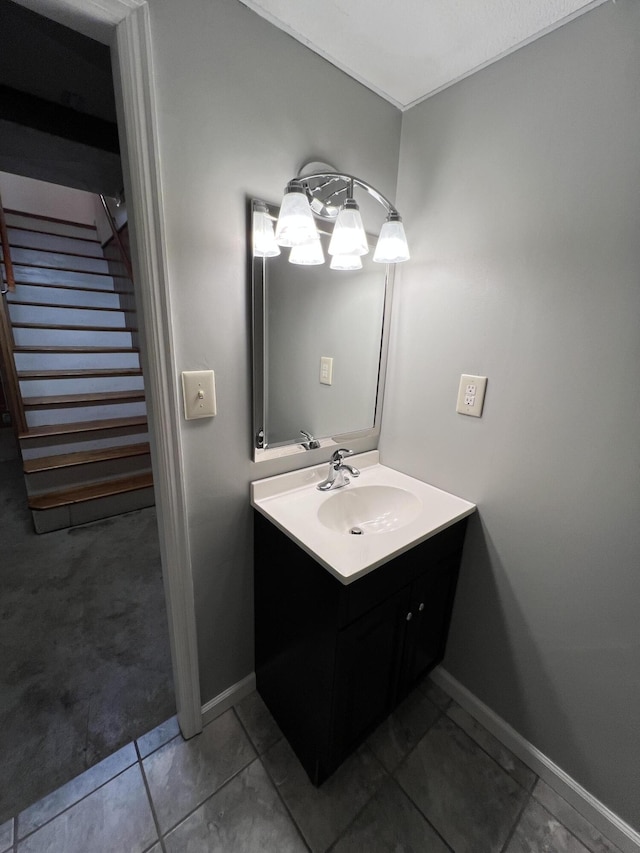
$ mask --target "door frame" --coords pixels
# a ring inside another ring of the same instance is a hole
[[[180,425],[181,409],[177,377],[167,259],[157,134],[156,104],[149,9],[145,0],[18,0],[24,5],[67,26],[86,33],[88,29],[110,36],[125,191],[128,200],[135,296],[141,324],[141,353],[149,422],[150,440],[163,578],[178,721],[183,736],[188,739],[202,730],[202,719],[192,567],[189,540]]]

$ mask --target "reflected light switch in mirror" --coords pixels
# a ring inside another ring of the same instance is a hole
[[[333,357],[320,357],[320,384],[332,385]]]
[[[215,379],[213,369],[203,371],[182,371],[182,379],[185,419],[193,419],[207,417],[212,417],[216,415]]]

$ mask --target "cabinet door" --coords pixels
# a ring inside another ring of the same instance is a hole
[[[394,704],[399,670],[402,657],[402,642],[409,599],[409,589],[405,588],[379,605],[340,632],[337,649],[333,725],[335,750],[334,757],[336,765],[380,722],[390,713]]]
[[[403,660],[399,688],[400,697],[404,696],[419,678],[443,659],[458,571],[458,558],[451,560],[447,560],[414,581],[411,589],[410,606],[411,618],[408,622],[404,647]]]

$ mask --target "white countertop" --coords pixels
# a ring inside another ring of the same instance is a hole
[[[474,512],[475,504],[380,464],[378,450],[349,457],[347,462],[360,469],[360,476],[341,489],[322,492],[315,487],[325,479],[329,468],[328,462],[308,468],[251,482],[251,505],[344,584],[348,584]],[[358,535],[328,529],[317,517],[322,505],[336,495],[347,490],[353,491],[368,486],[381,486],[404,490],[415,496],[420,502],[419,508],[407,523],[386,532]]]

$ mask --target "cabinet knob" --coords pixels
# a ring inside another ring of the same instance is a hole
[[[418,611],[421,612],[423,611],[425,606],[424,602],[422,602],[419,604]]]
[[[413,615],[412,612],[408,612],[406,616],[406,621],[411,621]]]

